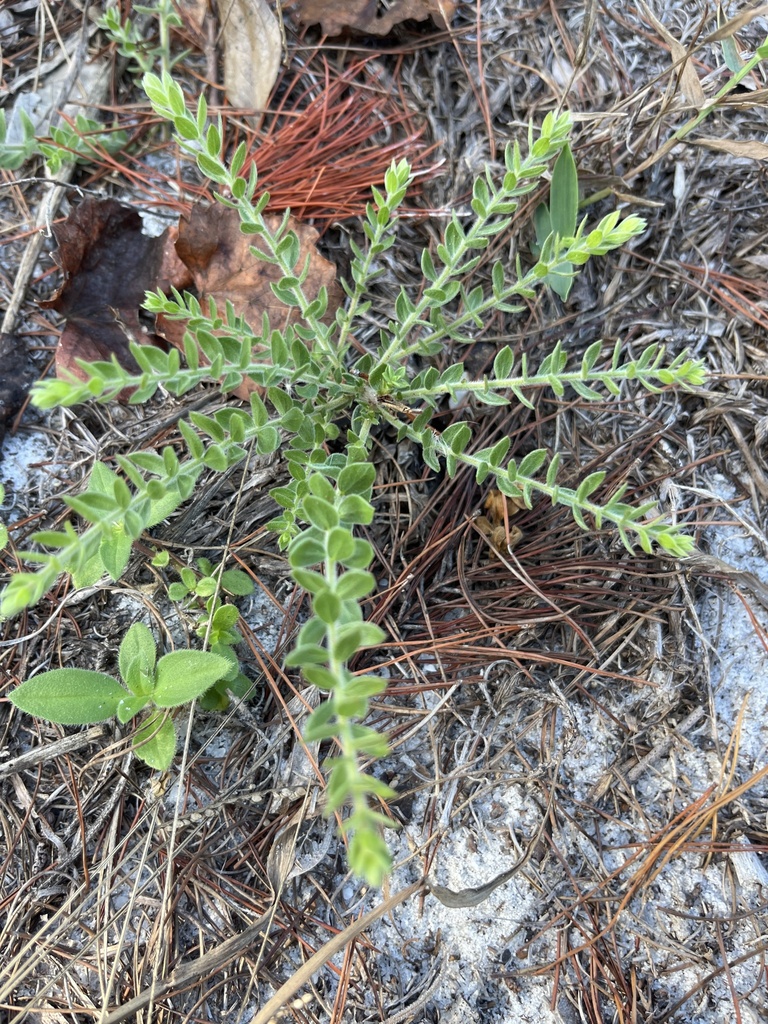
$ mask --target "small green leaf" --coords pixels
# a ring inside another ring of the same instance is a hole
[[[329,589],[330,584],[324,575],[308,569],[295,567],[291,569],[293,577],[300,586],[309,593],[317,594]]]
[[[333,592],[329,590],[325,590],[315,596],[312,603],[313,611],[324,623],[331,624],[337,622],[341,614],[341,602],[339,597]]]
[[[334,673],[326,667],[318,665],[305,665],[302,670],[305,677],[310,683],[320,688],[330,692],[338,685],[340,681]]]
[[[317,664],[322,665],[328,662],[328,650],[315,644],[301,644],[288,654],[285,660],[286,667],[301,667],[306,664]]]
[[[302,533],[289,545],[288,556],[292,568],[304,568],[323,562],[326,553],[325,546],[319,539]]]
[[[122,641],[119,650],[119,670],[123,679],[133,694],[142,694],[146,691],[137,688],[142,686],[142,680],[147,680],[152,677],[156,661],[156,646],[154,638],[149,628],[144,623],[134,623],[129,629]]]
[[[356,652],[364,647],[378,645],[386,638],[386,633],[373,623],[354,622],[341,627],[336,634],[333,646],[333,656],[341,661],[346,661],[353,656]]]
[[[583,504],[588,499],[590,495],[600,487],[606,476],[605,471],[598,471],[587,476],[580,484],[576,493],[576,500],[579,504]]]
[[[366,698],[383,693],[387,687],[387,680],[383,678],[370,675],[355,676],[350,683],[345,687],[345,694],[356,697],[362,697]]]
[[[517,468],[517,472],[519,476],[528,477],[534,476],[546,461],[548,453],[545,449],[538,449],[525,456]]]
[[[368,525],[372,522],[374,514],[373,506],[361,494],[346,494],[339,504],[338,509],[340,520],[344,523],[352,525]]]
[[[349,851],[349,866],[354,874],[365,879],[367,883],[378,889],[392,869],[392,858],[388,847],[382,836],[377,831],[369,830],[361,830],[354,833],[350,842]]]
[[[465,449],[473,437],[471,431],[467,423],[460,422],[449,425],[443,432],[443,440],[448,446],[453,454],[460,455]]]
[[[328,532],[326,539],[326,555],[329,560],[336,561],[344,563],[346,559],[354,556],[355,548],[355,538],[348,528],[339,526]]]
[[[146,706],[149,701],[149,696],[131,695],[127,695],[119,701],[116,711],[116,715],[119,721],[123,724],[127,722],[142,710]]]
[[[134,751],[140,759],[156,770],[165,771],[169,768],[176,750],[176,735],[173,721],[162,712],[156,711],[149,715],[136,731],[132,743]]]
[[[339,559],[345,567],[351,568],[366,569],[370,564],[374,556],[374,551],[372,545],[367,541],[360,538],[355,538],[352,553]]]
[[[562,238],[573,236],[576,230],[578,207],[578,175],[574,159],[569,145],[565,145],[561,151],[553,169],[550,190],[550,206],[551,230]]]
[[[314,495],[308,495],[302,504],[304,518],[313,525],[323,530],[331,530],[339,524],[339,514],[331,503]]]
[[[187,703],[203,693],[230,671],[230,662],[226,659],[208,652],[192,650],[171,652],[158,661],[152,699],[159,708],[167,708]]]
[[[368,497],[375,481],[376,471],[375,466],[369,462],[354,462],[346,465],[338,475],[338,489],[341,494]]]
[[[326,625],[320,620],[313,616],[300,629],[297,641],[297,647],[305,644],[320,645],[324,639],[327,631]]]
[[[217,589],[217,582],[215,578],[211,577],[202,577],[196,584],[194,588],[195,594],[199,597],[205,598],[209,597],[215,593]]]
[[[333,701],[328,699],[312,712],[305,724],[303,732],[304,738],[308,743],[336,737],[338,730],[337,726],[330,721],[335,715],[335,707]]]
[[[341,600],[359,599],[371,593],[376,585],[375,577],[369,572],[358,570],[347,570],[336,583],[336,593]]]
[[[115,716],[119,702],[127,696],[127,691],[112,677],[96,671],[74,668],[60,668],[33,677],[14,689],[9,695],[10,702],[22,711],[58,724],[71,725],[90,724],[105,721]]]
[[[333,505],[335,498],[335,494],[333,486],[328,479],[318,473],[313,473],[308,480],[308,484],[311,494],[316,496]]]
[[[236,625],[239,619],[240,615],[238,608],[233,605],[225,604],[218,608],[213,615],[212,625],[216,630],[225,631],[233,629]]]

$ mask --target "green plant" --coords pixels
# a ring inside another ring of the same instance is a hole
[[[158,19],[158,43],[151,46],[146,37],[147,33],[128,18],[121,24],[119,8],[115,7],[108,8],[97,22],[97,26],[104,31],[116,45],[119,53],[134,60],[135,64],[129,67],[130,72],[150,73],[159,61],[162,73],[169,73],[173,66],[187,54],[187,50],[172,59],[170,51],[170,28],[183,26],[183,21],[173,6],[172,0],[157,0],[151,5],[132,4],[134,13]]]
[[[553,235],[557,238],[574,237],[577,227],[578,203],[578,177],[575,163],[570,146],[566,144],[562,149],[554,165],[550,187],[550,205],[541,203],[534,212],[534,224],[536,239],[532,247],[533,255],[538,258],[547,239]],[[567,298],[573,285],[574,269],[570,262],[565,261],[552,269],[544,279],[544,283],[549,285],[564,302]]]
[[[0,169],[15,170],[37,153],[45,158],[49,173],[55,177],[60,171],[63,164],[70,162],[89,163],[102,152],[113,154],[124,149],[128,141],[127,132],[120,130],[104,131],[103,125],[78,113],[73,124],[66,123],[50,129],[51,142],[45,141],[44,136],[35,136],[35,126],[23,109],[20,113],[22,137],[18,143],[8,143],[5,112],[0,109]]]
[[[168,586],[168,596],[172,601],[185,603],[188,609],[196,608],[198,623],[195,632],[212,652],[230,660],[231,670],[200,698],[200,705],[206,710],[225,710],[230,702],[227,690],[242,698],[249,692],[252,684],[240,669],[234,647],[244,639],[236,625],[240,615],[237,608],[223,602],[221,592],[236,596],[249,596],[255,588],[247,573],[237,569],[224,569],[222,565],[216,566],[206,558],[197,559],[198,572],[187,566],[180,568],[180,579]],[[155,567],[166,567],[171,558],[167,551],[160,551],[151,561]]]
[[[155,640],[147,626],[136,622],[126,633],[119,650],[119,669],[125,687],[109,674],[76,668],[62,668],[39,674],[25,681],[11,693],[10,700],[18,708],[30,714],[61,724],[76,725],[100,722],[116,716],[121,723],[127,723],[149,705],[152,709],[134,733],[132,744],[136,754],[151,767],[165,771],[170,765],[176,750],[176,733],[167,709],[188,703],[208,691],[231,667],[230,661],[210,652],[193,650],[171,652],[157,660]]]
[[[8,536],[8,531],[5,525],[0,521],[0,551],[2,551],[7,545],[9,537]],[[0,483],[0,506],[4,502],[5,496],[5,487]]]
[[[377,425],[388,424],[419,443],[427,466],[454,475],[460,465],[471,468],[479,484],[492,477],[499,491],[530,506],[537,495],[568,507],[581,527],[613,525],[627,548],[659,546],[678,557],[690,552],[693,539],[655,514],[653,501],[634,507],[624,501],[625,487],[597,501],[606,473],[592,472],[574,489],[559,483],[560,454],[538,449],[513,460],[509,437],[477,451],[469,423],[459,420],[440,432],[429,422],[439,403],[447,399],[497,406],[518,402],[533,409],[529,391],[548,387],[560,397],[568,390],[588,402],[619,394],[631,381],[653,392],[667,386],[694,387],[706,379],[702,365],[681,355],[665,365],[663,348],[652,344],[636,360],[623,359],[620,343],[605,357],[602,342],[594,342],[572,370],[559,343],[535,370],[504,346],[484,380],[471,380],[461,363],[412,371],[413,356],[426,361],[453,345],[470,342],[492,311],[517,312],[516,299],[534,297],[536,286],[567,264],[574,268],[623,244],[645,228],[642,219],[613,212],[589,231],[583,221],[570,236],[553,231],[542,243],[537,262],[530,270],[494,262],[490,287],[464,285],[490,241],[508,230],[513,213],[569,143],[569,115],[546,116],[537,139],[530,128],[526,157],[517,144],[508,146],[501,184],[488,172],[475,182],[469,223],[454,213],[434,254],[422,253],[423,288],[411,295],[402,288],[376,348],[360,356],[353,342],[357,321],[371,307],[367,289],[382,272],[380,259],[396,242],[397,211],[410,183],[409,165],[403,160],[386,173],[383,192],[376,188],[364,222],[365,249],[354,246],[347,303],[329,323],[327,294],[307,295],[299,242],[285,219],[272,230],[262,215],[270,197],[256,198],[257,170],[242,178],[247,148],[239,146],[228,164],[222,158],[222,128],[208,122],[204,98],[191,116],[179,86],[169,77],[145,76],[144,85],[156,112],[174,123],[178,144],[222,190],[216,200],[238,211],[243,232],[258,236],[261,248],[252,254],[279,270],[272,292],[300,316],[293,326],[276,328],[266,315],[253,329],[229,306],[221,312],[212,300],[205,310],[192,294],[148,294],[145,308],[187,322],[183,367],[179,351],[132,345],[141,372],[132,376],[114,361],[82,365],[88,380],[48,380],[35,387],[33,400],[40,408],[108,400],[131,387],[133,404],[145,401],[161,386],[180,396],[204,380],[216,379],[226,394],[248,377],[260,387],[247,408],[231,406],[210,415],[194,411],[178,425],[188,452],[180,458],[173,447],[116,458],[122,475],[92,481],[82,495],[64,500],[92,526],[79,535],[71,525],[34,537],[51,550],[19,555],[43,567],[36,573],[16,574],[3,594],[0,613],[10,616],[42,597],[62,571],[80,575],[96,556],[115,579],[128,561],[130,545],[160,513],[189,499],[203,468],[221,472],[245,459],[250,451],[269,454],[283,447],[290,480],[270,492],[281,511],[271,523],[288,558],[295,581],[311,595],[311,611],[286,662],[328,695],[307,721],[307,740],[334,740],[339,752],[330,765],[326,805],[328,814],[352,804],[341,828],[350,835],[349,858],[352,870],[379,884],[391,861],[380,827],[391,824],[384,808],[392,791],[363,766],[387,753],[387,739],[363,724],[371,696],[384,690],[387,680],[371,673],[356,675],[350,664],[361,649],[384,642],[383,630],[364,620],[362,603],[375,588],[372,545],[358,533],[374,519],[372,446]]]

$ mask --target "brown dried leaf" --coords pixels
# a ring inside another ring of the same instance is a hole
[[[757,160],[768,160],[768,144],[754,140],[738,140],[707,138],[686,139],[690,144],[702,146],[715,151],[724,152],[736,157]]]
[[[644,15],[668,45],[676,69],[680,68],[679,74],[680,86],[684,95],[689,102],[700,108],[706,105],[706,97],[691,59],[691,54],[664,26],[647,6],[642,4]]]
[[[129,333],[138,341],[154,343],[158,339],[146,334],[139,320],[139,309],[147,290],[159,287],[167,289],[170,283],[183,288],[188,281],[188,275],[175,256],[168,231],[156,238],[142,234],[140,217],[136,211],[113,200],[86,199],[74,209],[68,219],[53,228],[58,247],[55,257],[65,276],[58,293],[40,305],[57,310],[67,321],[57,347],[55,360],[57,376],[67,371],[83,380],[84,374],[74,360],[109,360],[113,354],[127,371],[136,373],[139,369],[129,349]]]
[[[334,36],[348,30],[375,36],[386,36],[395,25],[409,19],[423,21],[430,17],[439,28],[448,28],[455,10],[455,0],[392,0],[388,9],[383,9],[377,0],[296,0],[289,6],[295,10],[301,23],[307,26],[320,22],[324,34]]]
[[[204,24],[210,13],[210,5],[209,0],[175,0],[175,5],[185,25],[186,29],[194,35],[200,44],[204,45],[205,41]]]
[[[282,53],[282,43],[279,25],[265,0],[220,0],[219,11],[224,59],[224,89],[233,107],[262,112],[266,107],[279,70]]]
[[[191,272],[204,310],[211,296],[223,312],[226,300],[232,303],[237,315],[243,316],[256,333],[260,330],[263,311],[267,312],[273,326],[283,329],[297,319],[298,311],[286,307],[274,295],[270,285],[282,276],[277,267],[254,259],[250,246],[264,249],[257,236],[242,234],[238,212],[218,205],[208,207],[195,207],[188,220],[181,220],[176,247],[177,254]],[[309,270],[303,289],[313,299],[323,285],[327,289],[329,305],[326,319],[332,321],[344,295],[336,280],[336,267],[317,252],[315,245],[318,235],[314,228],[300,223],[291,217],[288,226],[298,235],[301,245],[300,268],[309,256]],[[159,318],[158,323],[169,342],[183,349],[184,323]],[[246,400],[257,385],[247,380],[233,394]],[[276,229],[283,219],[279,216],[267,215],[265,220],[270,230]]]
[[[707,44],[730,37],[757,17],[761,17],[768,13],[768,4],[761,4],[757,6],[743,11],[733,17],[715,31],[702,40],[702,44]]]

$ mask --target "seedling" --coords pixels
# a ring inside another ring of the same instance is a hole
[[[137,14],[158,19],[158,43],[152,46],[147,38],[146,30],[139,28],[129,17],[121,23],[119,7],[109,7],[97,22],[98,27],[102,29],[116,45],[119,53],[135,61],[135,64],[129,66],[129,71],[142,73],[151,72],[159,62],[162,72],[167,73],[185,56],[188,51],[182,52],[172,59],[170,47],[170,28],[183,26],[183,21],[173,6],[172,0],[159,0],[149,5],[132,4],[132,10]]]
[[[169,709],[188,703],[202,696],[231,670],[231,660],[210,652],[193,650],[171,652],[158,659],[155,642],[149,627],[136,622],[126,633],[119,650],[119,669],[123,684],[109,674],[77,668],[61,668],[39,674],[24,682],[10,694],[10,700],[19,710],[62,725],[79,725],[97,723],[116,717],[123,725],[149,707],[149,712],[135,731],[132,742],[136,755],[153,768],[167,771],[176,751],[176,735]]]
[[[202,557],[197,560],[198,572],[187,566],[180,569],[180,581],[171,584],[168,589],[169,598],[175,602],[182,602],[195,609],[198,622],[195,633],[204,641],[211,651],[229,660],[232,666],[230,672],[201,697],[200,706],[207,710],[225,710],[230,704],[229,691],[238,697],[244,697],[252,688],[252,683],[240,669],[234,647],[244,639],[236,625],[240,616],[237,608],[222,601],[222,593],[234,596],[249,596],[255,587],[248,575],[240,569],[225,570]],[[168,551],[161,551],[151,562],[157,567],[167,566],[169,560]]]
[[[50,174],[54,177],[59,174],[64,164],[73,162],[87,164],[98,158],[103,151],[111,155],[124,149],[128,142],[128,134],[121,130],[105,131],[103,125],[79,113],[72,124],[65,122],[61,126],[51,128],[50,134],[51,142],[46,141],[44,136],[37,136],[34,124],[23,110],[19,113],[23,135],[18,143],[8,143],[5,112],[0,108],[0,169],[14,170],[36,155],[43,156]]]

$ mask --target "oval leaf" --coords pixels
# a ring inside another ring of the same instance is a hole
[[[41,674],[24,682],[9,695],[10,701],[19,709],[35,716],[58,724],[75,725],[98,723],[113,717],[121,700],[127,696],[126,690],[112,677],[96,671],[72,668],[62,668]]]
[[[164,771],[169,768],[176,750],[176,735],[173,723],[169,717],[165,717],[159,712],[153,712],[137,730],[133,740],[133,748],[138,757],[153,768]]]
[[[199,696],[230,671],[230,664],[227,659],[209,652],[186,650],[169,653],[161,658],[157,666],[155,689],[152,694],[153,701],[159,708],[167,708],[186,703]]]
[[[119,653],[119,668],[121,676],[133,693],[138,693],[137,687],[142,679],[150,676],[154,669],[156,658],[156,645],[153,635],[148,627],[142,623],[134,623],[127,632],[120,646]]]

